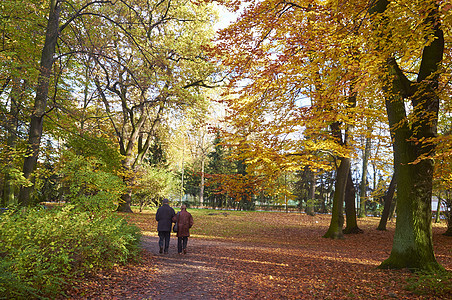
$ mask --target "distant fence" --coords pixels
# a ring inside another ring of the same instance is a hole
[[[255,210],[270,211],[284,211],[297,212],[301,212],[300,208],[298,206],[294,205],[288,205],[286,209],[286,205],[255,205]]]

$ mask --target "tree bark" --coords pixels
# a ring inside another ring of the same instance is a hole
[[[358,226],[357,222],[357,218],[355,202],[356,190],[354,186],[352,177],[351,170],[349,170],[348,175],[347,184],[346,182],[345,201],[346,225],[346,226],[342,233],[346,234],[358,234],[364,232]]]
[[[343,238],[343,226],[344,222],[343,209],[343,205],[345,196],[346,184],[350,167],[350,158],[340,158],[340,164],[337,172],[333,202],[332,213],[330,225],[328,230],[323,237],[327,238],[338,239]]]
[[[200,190],[200,194],[199,198],[200,200],[200,207],[203,208],[204,204],[204,192],[205,178],[204,174],[205,170],[205,160],[203,155],[201,162],[201,175]]]
[[[392,220],[393,217],[395,217],[395,211],[397,204],[397,198],[395,198],[397,197],[393,198],[391,203],[389,217],[388,219],[389,221]]]
[[[15,76],[12,80],[12,84],[10,100],[10,107],[9,118],[6,123],[7,135],[7,151],[11,151],[11,155],[7,155],[5,171],[4,183],[3,190],[3,196],[1,206],[5,207],[12,204],[18,204],[15,201],[15,187],[13,183],[13,179],[11,176],[10,171],[13,166],[13,160],[11,156],[14,152],[16,148],[17,140],[17,130],[19,122],[18,118],[19,110],[19,106],[20,100],[24,91],[24,87],[21,85],[19,80]]]
[[[452,207],[449,206],[447,211],[446,212],[447,231],[443,234],[447,236],[452,236]]]
[[[440,218],[441,212],[440,213],[441,207],[441,197],[438,196],[437,203],[435,219],[435,223],[439,223],[440,222]]]
[[[306,214],[310,216],[314,216],[315,214],[314,210],[315,196],[316,177],[314,172],[312,170],[308,169],[309,179],[310,183],[310,187],[308,199],[306,207]]]
[[[368,163],[371,145],[371,139],[369,136],[366,140],[365,149],[363,155],[362,175],[360,189],[360,204],[359,217],[361,218],[366,217],[367,214],[366,209],[366,205],[367,199],[366,195],[367,185],[367,173]]]
[[[377,230],[381,230],[382,231],[386,230],[387,221],[390,215],[392,205],[393,197],[395,192],[396,186],[396,177],[394,173],[390,183],[390,184],[386,193],[384,197],[384,208],[382,214]]]
[[[44,45],[41,56],[40,72],[39,74],[33,111],[31,117],[29,129],[28,146],[28,154],[25,158],[23,166],[23,173],[25,178],[30,179],[33,171],[36,168],[43,129],[43,121],[47,105],[47,101],[51,71],[53,66],[55,49],[59,33],[60,1],[56,0],[50,1],[49,17],[46,30],[46,36]],[[33,186],[26,187],[22,186],[20,191],[19,198],[19,205],[26,206],[30,205],[30,196]]]

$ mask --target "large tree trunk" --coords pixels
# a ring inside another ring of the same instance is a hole
[[[347,183],[346,182],[345,202],[346,224],[345,230],[344,228],[343,232],[345,234],[353,234],[364,233],[358,226],[357,222],[357,218],[355,202],[356,191],[353,182],[351,172],[349,169]]]
[[[422,269],[438,269],[439,266],[434,256],[433,249],[431,229],[431,205],[433,164],[428,159],[415,164],[404,164],[400,165],[400,174],[397,179],[398,181],[397,185],[398,195],[396,227],[393,243],[393,246],[390,257],[381,264],[379,268],[399,268]]]
[[[416,84],[411,82],[404,74],[393,57],[387,58],[387,70],[388,76],[384,80],[387,113],[393,141],[394,157],[394,168],[398,171],[396,176],[397,186],[397,218],[392,250],[389,258],[381,264],[379,268],[404,268],[435,271],[444,269],[436,262],[433,250],[431,225],[432,219],[431,201],[432,197],[433,160],[428,158],[434,152],[435,146],[431,139],[436,136],[439,105],[439,99],[437,92],[439,73],[439,66],[442,61],[444,46],[444,38],[441,27],[437,5],[432,0],[432,6],[423,23],[433,30],[426,32],[426,36],[433,34],[435,38],[429,37],[432,42],[423,49],[422,58]],[[373,12],[384,13],[389,2],[385,0],[379,0],[373,8]],[[410,98],[413,110],[409,119],[405,110],[405,98]],[[387,30],[385,20],[380,18],[382,33]]]
[[[390,184],[386,193],[384,197],[384,206],[381,218],[378,226],[377,229],[382,231],[386,230],[387,221],[390,215],[393,199],[396,187],[396,177],[394,173],[390,183]]]
[[[59,33],[59,26],[60,4],[59,0],[52,0],[50,3],[50,9],[46,32],[46,36],[41,58],[40,71],[36,92],[34,107],[31,117],[29,129],[28,148],[29,155],[24,158],[23,171],[25,178],[30,179],[32,173],[35,168],[37,163],[43,128],[43,121],[47,105],[47,101],[51,71],[53,65],[55,49]],[[33,185],[28,187],[22,187],[19,196],[19,203],[23,206],[28,206],[30,203],[30,194],[33,188]]]

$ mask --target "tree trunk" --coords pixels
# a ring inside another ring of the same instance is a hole
[[[129,213],[133,213],[132,208],[131,210],[132,196],[132,191],[131,186],[133,186],[134,182],[134,177],[132,167],[131,168],[132,164],[131,150],[130,150],[122,162],[122,166],[124,171],[125,171],[125,175],[123,178],[123,182],[126,184],[127,188],[126,192],[122,195],[121,196],[121,201],[119,204],[117,211],[122,212]]]
[[[424,118],[417,121],[410,127],[407,123],[403,98],[390,96],[386,102],[389,122],[394,139],[393,143],[395,167],[399,169],[396,179],[397,183],[397,218],[392,251],[390,257],[381,264],[379,268],[403,268],[433,270],[442,269],[434,257],[433,250],[431,228],[431,213],[432,185],[434,165],[432,159],[423,159],[418,162],[415,161],[422,155],[431,155],[434,150],[434,144],[418,143],[414,140],[424,139],[428,140],[436,135],[436,124],[439,102],[438,98],[434,93],[417,90],[417,99],[413,100],[416,113],[420,114],[421,102],[426,114],[428,110],[432,110],[433,119],[428,120]],[[393,82],[395,88],[401,82]],[[411,128],[416,128],[417,132],[412,132]]]
[[[8,154],[5,163],[5,173],[3,191],[3,196],[1,206],[5,207],[9,205],[15,204],[15,187],[13,183],[13,179],[10,174],[10,171],[13,166],[12,156],[16,148],[17,140],[17,130],[19,122],[18,118],[19,110],[19,104],[22,96],[21,96],[24,91],[24,87],[20,85],[20,81],[16,78],[13,78],[12,81],[13,84],[11,92],[10,102],[10,109],[9,118],[6,123],[7,131],[7,151],[11,151],[11,154]]]
[[[338,239],[343,238],[343,229],[342,231],[344,221],[343,210],[343,205],[345,196],[346,184],[350,167],[350,158],[341,158],[340,161],[340,165],[337,171],[334,196],[333,201],[332,213],[330,225],[328,230],[323,237],[327,238]]]
[[[441,211],[440,213],[441,207],[441,202],[442,200],[440,196],[438,196],[437,199],[437,206],[436,210],[435,223],[439,223],[440,221],[440,217]]]
[[[315,214],[314,210],[315,196],[316,177],[314,172],[312,170],[308,170],[310,184],[310,189],[307,203],[306,208],[306,214],[310,216],[314,216]]]
[[[452,236],[452,207],[449,206],[448,209],[448,211],[446,211],[446,215],[447,229],[444,235],[448,236]]]
[[[46,32],[46,36],[41,58],[40,71],[36,92],[34,107],[31,117],[29,129],[28,148],[29,155],[25,157],[23,168],[23,173],[25,178],[30,179],[32,173],[35,168],[37,163],[43,128],[43,120],[47,104],[47,101],[51,71],[53,65],[55,49],[59,33],[59,26],[60,4],[59,0],[50,0],[50,9]],[[19,203],[23,206],[28,206],[30,203],[30,194],[33,188],[32,186],[28,187],[22,187],[19,196]]]
[[[111,115],[110,104],[104,92],[98,79],[95,79],[95,83],[100,96],[105,106],[106,111],[115,130],[118,140],[120,152],[125,157],[122,163],[123,170],[126,172],[126,176],[122,177],[124,182],[128,188],[127,192],[121,196],[122,200],[117,210],[121,212],[132,213],[131,205],[132,201],[132,192],[131,187],[134,183],[134,177],[133,172],[138,161],[142,159],[149,147],[149,136],[144,146],[142,144],[140,137],[140,133],[147,119],[145,112],[146,108],[144,100],[137,108],[139,111],[139,115],[136,119],[132,116],[130,119],[131,127],[130,131],[123,131],[119,130],[114,119]],[[111,91],[117,94],[122,103],[123,114],[134,114],[127,106],[127,85],[121,82],[119,91],[117,88],[106,87]],[[134,157],[134,151],[137,146],[139,154]],[[125,127],[127,121],[123,120],[122,127]],[[158,115],[156,120],[154,120],[153,126],[157,123]],[[159,112],[160,113],[163,108],[161,105]]]
[[[342,233],[346,234],[354,234],[363,233],[363,231],[358,227],[357,220],[356,208],[355,204],[356,192],[353,182],[351,171],[349,169],[347,183],[346,182],[345,200],[346,224],[346,226]]]
[[[132,194],[131,190],[129,190],[121,196],[121,203],[119,204],[118,211],[121,212],[129,213],[133,213],[132,208],[131,210]]]
[[[394,236],[393,246],[390,257],[381,264],[379,268],[399,268],[422,269],[434,270],[439,268],[433,253],[433,249],[431,229],[431,177],[424,174],[433,174],[433,164],[429,161],[423,161],[415,165],[400,165],[400,175],[397,179],[397,185],[398,195],[396,228]]]
[[[386,230],[387,221],[390,215],[393,199],[396,187],[396,177],[394,173],[387,191],[387,192],[384,197],[384,208],[382,214],[377,230],[381,230],[382,231]]]
[[[202,157],[201,166],[201,174],[200,191],[200,198],[199,196],[200,202],[200,207],[203,208],[204,204],[204,193],[205,177],[204,179],[205,163],[204,156]]]
[[[397,197],[393,198],[391,203],[389,216],[388,220],[391,221],[395,214],[393,213],[395,213],[395,209],[397,205],[397,198],[395,198]]]
[[[323,176],[321,176],[320,179],[320,192],[319,190],[321,205],[320,211],[321,213],[325,213],[327,212],[326,205],[326,200],[324,196],[324,189],[325,191]]]
[[[367,214],[366,209],[366,205],[367,199],[366,195],[367,187],[367,173],[368,163],[371,147],[371,139],[369,136],[366,140],[365,149],[363,155],[362,175],[360,189],[360,204],[359,217],[361,218],[366,217]]]
[[[332,215],[329,229],[323,237],[335,239],[343,238],[343,232],[342,228],[344,223],[343,206],[346,192],[346,188],[351,166],[351,159],[348,157],[340,157],[340,164],[337,170],[334,195],[333,200]],[[335,122],[330,125],[332,134],[336,141],[343,146],[347,146],[350,141],[350,132],[353,126],[347,123],[343,140],[339,122]],[[355,92],[352,84],[350,88],[351,93],[348,98],[347,108],[352,108],[356,106],[356,92]]]

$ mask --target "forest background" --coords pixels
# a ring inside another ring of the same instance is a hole
[[[434,256],[431,233],[432,211],[436,211],[436,222],[445,217],[449,226],[445,234],[452,234],[451,219],[450,103],[452,6],[446,1],[245,1],[105,1],[7,1],[1,3],[0,99],[1,103],[1,146],[2,246],[2,278],[10,287],[27,278],[29,284],[17,293],[36,293],[35,287],[47,283],[49,291],[56,291],[63,283],[49,279],[56,269],[65,276],[100,267],[104,256],[111,256],[112,264],[132,257],[137,250],[139,231],[116,216],[113,211],[132,212],[132,206],[158,206],[164,197],[190,206],[231,209],[305,210],[306,214],[331,213],[331,224],[324,237],[343,238],[343,233],[362,233],[356,217],[381,216],[380,229],[384,231],[388,218],[396,216],[397,222],[392,252],[382,267],[443,272]],[[87,221],[90,225],[90,237],[98,231],[109,237],[97,242],[100,251],[89,255],[93,240],[77,241]],[[223,5],[239,17],[227,27],[218,31],[217,3]],[[29,224],[38,224],[63,239],[59,242],[52,241],[47,230],[38,235]],[[39,208],[43,202],[65,203],[62,209],[50,212]],[[73,234],[56,233],[55,225],[74,228]],[[31,267],[38,260],[41,268]]]

